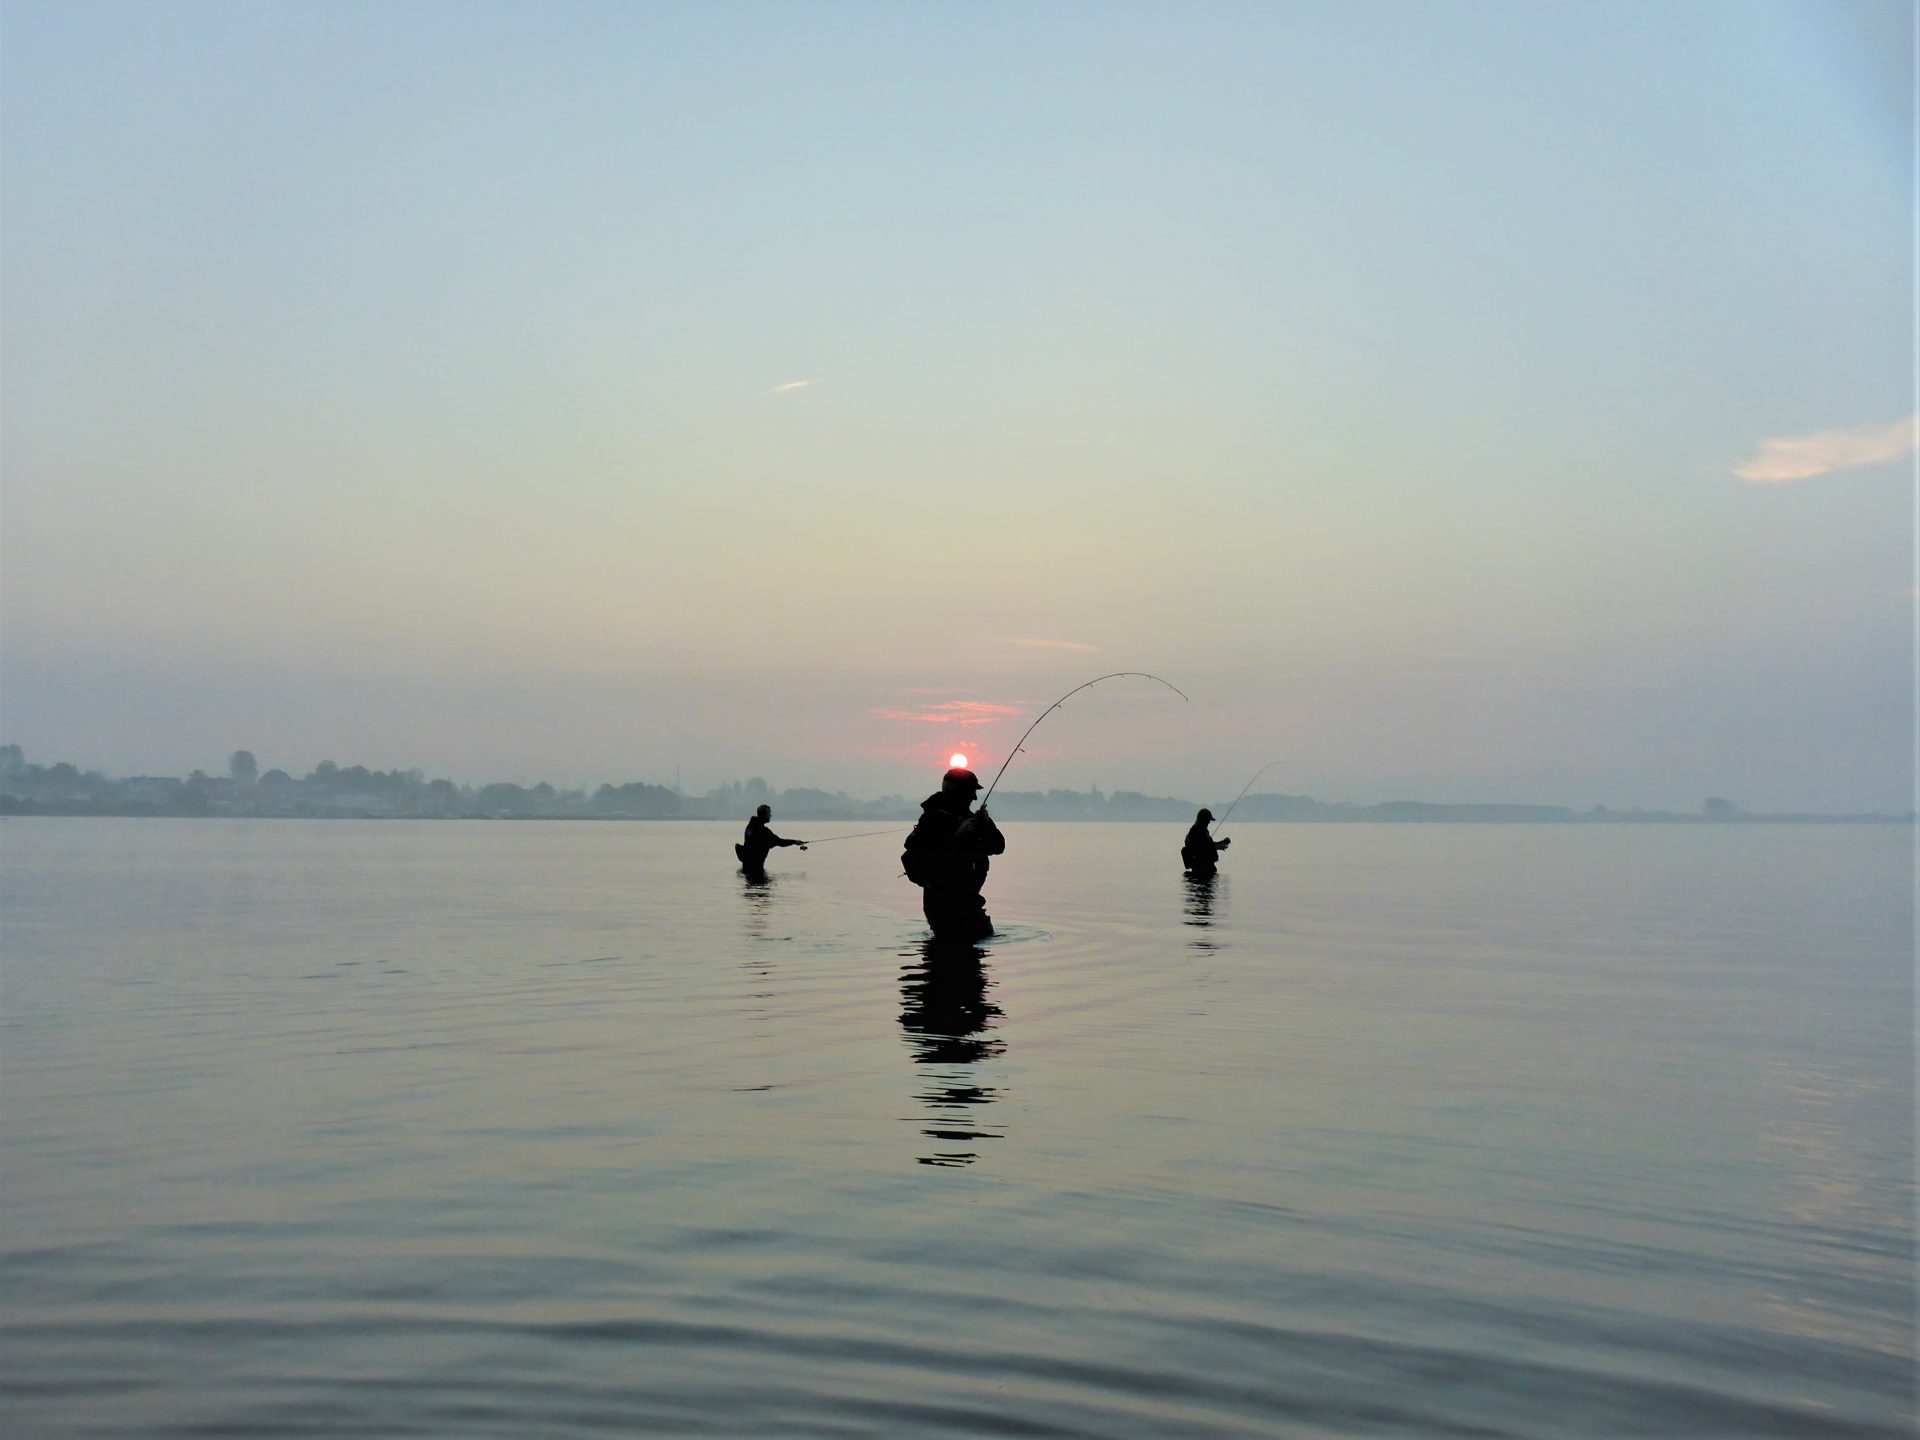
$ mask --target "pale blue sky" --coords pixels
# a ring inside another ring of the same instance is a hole
[[[1155,669],[1195,700],[1096,692],[1043,730],[1008,782],[1227,794],[1276,754],[1275,786],[1340,799],[1491,799],[1690,807],[1718,793],[1758,808],[1897,808],[1911,802],[1913,507],[1913,9],[1910,3],[1728,4],[791,5],[33,4],[0,8],[0,601],[0,732],[36,757],[163,773],[218,767],[237,745],[297,772],[324,758],[475,778],[769,780],[914,793],[953,737],[951,700],[1033,709],[1102,669]],[[1744,481],[1768,441],[1825,434],[1804,479]],[[964,728],[994,765],[1022,720]]]

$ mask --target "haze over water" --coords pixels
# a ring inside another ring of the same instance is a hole
[[[730,825],[9,820],[0,824],[0,1036],[4,1419],[10,1434],[1428,1436],[1905,1436],[1913,1420],[1912,832],[1908,827],[1243,827],[1210,891],[1182,879],[1176,827],[1014,825],[986,892],[1003,932],[972,957],[931,959],[892,836],[776,853],[765,887],[733,872]]]
[[[1347,803],[1417,800],[1695,811],[1711,795],[1758,813],[1905,813],[1914,797],[1914,7],[1910,0],[1217,0],[1210,4],[606,3],[93,0],[0,6],[0,391],[7,431],[0,505],[0,743],[122,776],[218,773],[239,746],[296,776],[325,760],[486,783],[767,780],[865,795],[912,793],[957,748],[994,767],[1053,697],[1101,671],[1151,670],[1194,698],[1107,689],[1032,739],[1026,785],[1223,798],[1276,755],[1279,789]]]

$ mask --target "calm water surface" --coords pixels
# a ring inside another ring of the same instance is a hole
[[[1914,1422],[1912,833],[1904,828],[1243,826],[1212,888],[1182,879],[1179,826],[1014,825],[987,892],[1002,934],[976,951],[931,956],[893,836],[774,853],[770,883],[747,885],[731,864],[737,825],[6,820],[0,827],[0,1395],[8,1435],[853,1436],[1905,1436]]]

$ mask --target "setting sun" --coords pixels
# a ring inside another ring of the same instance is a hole
[[[968,764],[968,757],[963,753],[956,752],[949,757],[950,768],[965,769]]]

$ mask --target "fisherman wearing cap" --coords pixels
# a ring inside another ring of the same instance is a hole
[[[1197,877],[1206,878],[1216,874],[1218,853],[1232,844],[1231,838],[1215,840],[1208,831],[1213,818],[1211,809],[1202,808],[1198,812],[1195,822],[1187,834],[1180,853],[1187,872]]]
[[[973,940],[992,933],[994,925],[985,911],[982,889],[989,870],[989,857],[1005,853],[1005,839],[984,807],[974,813],[972,803],[981,786],[973,771],[956,767],[945,772],[940,790],[924,800],[920,819],[906,841],[901,863],[909,879],[923,888],[923,913],[936,936]]]
[[[779,837],[770,828],[771,807],[762,803],[747,824],[743,842],[734,848],[743,868],[750,873],[762,870],[767,855],[772,848],[794,846],[806,849],[806,842]]]

